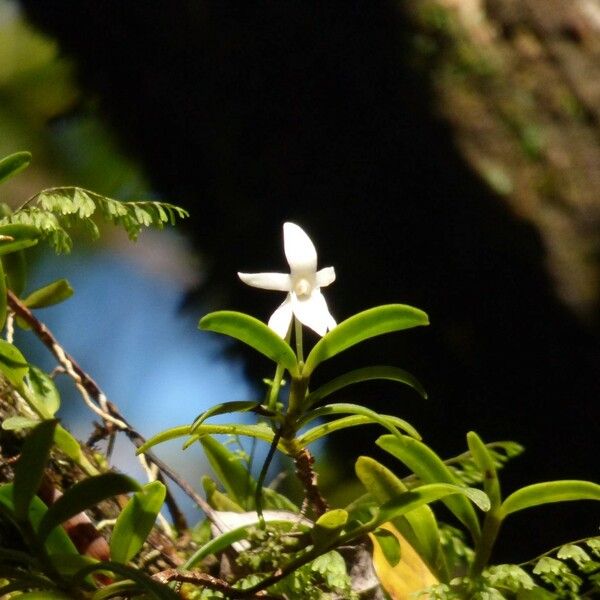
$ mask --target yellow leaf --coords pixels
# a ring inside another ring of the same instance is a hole
[[[411,594],[439,583],[427,566],[413,548],[391,523],[387,523],[381,526],[392,533],[398,540],[400,544],[401,556],[400,561],[394,568],[388,563],[376,538],[373,534],[369,534],[373,544],[373,561],[376,573],[383,587],[393,600],[411,600]]]

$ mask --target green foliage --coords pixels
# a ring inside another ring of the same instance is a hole
[[[124,564],[128,563],[140,550],[153,527],[166,495],[166,487],[160,482],[156,481],[147,484],[139,491],[133,495],[117,519],[110,542],[111,560]]]
[[[15,511],[15,517],[19,522],[27,519],[29,507],[40,486],[53,442],[57,422],[53,420],[48,420],[42,422],[33,429],[23,445],[18,463],[15,469],[13,494]]]
[[[445,461],[421,439],[417,430],[399,416],[382,414],[359,404],[335,403],[317,407],[318,403],[351,385],[376,380],[389,380],[409,386],[426,399],[425,389],[413,375],[395,366],[378,365],[354,369],[311,390],[311,375],[321,363],[370,338],[428,324],[427,314],[409,305],[379,305],[347,318],[321,338],[304,357],[301,323],[291,328],[285,340],[256,318],[232,311],[211,312],[199,321],[199,328],[238,339],[275,363],[264,400],[237,400],[216,405],[201,413],[192,424],[174,427],[156,435],[138,448],[141,453],[164,441],[185,437],[184,448],[199,443],[216,477],[202,477],[207,502],[197,499],[208,517],[194,532],[196,545],[187,549],[180,570],[186,572],[185,597],[200,599],[237,597],[265,591],[272,597],[316,600],[357,599],[350,575],[353,551],[372,534],[378,541],[388,570],[411,568],[402,558],[401,541],[384,527],[392,523],[440,583],[426,591],[410,590],[416,596],[441,599],[518,600],[591,597],[600,591],[600,537],[567,544],[525,565],[489,565],[489,559],[504,519],[512,513],[548,503],[577,500],[600,500],[600,484],[581,481],[554,481],[529,485],[502,499],[498,471],[523,449],[513,442],[484,443],[474,431],[467,435],[468,452]],[[115,597],[166,600],[181,597],[175,584],[166,585],[129,564],[141,551],[140,564],[149,558],[142,554],[167,494],[166,486],[156,481],[143,486],[126,476],[92,465],[78,441],[54,419],[62,401],[51,376],[29,363],[12,341],[12,327],[7,328],[7,340],[0,339],[0,371],[13,414],[3,422],[2,429],[24,439],[14,470],[14,483],[0,485],[0,519],[19,533],[24,551],[0,547],[0,595],[17,594],[24,598],[67,598],[102,600]],[[97,217],[124,228],[132,240],[147,226],[162,227],[188,214],[173,205],[157,202],[120,202],[74,186],[43,190],[14,212],[1,206],[0,233],[0,327],[6,323],[9,307],[42,308],[65,300],[74,293],[66,279],[56,280],[20,299],[26,284],[26,249],[44,239],[58,252],[69,252],[72,246],[70,229],[80,225],[98,237]],[[307,446],[332,432],[370,423],[388,430],[376,443],[411,471],[404,479],[371,457],[363,456],[356,461],[356,475],[367,491],[343,508],[331,507],[323,497]],[[62,524],[108,498],[134,492],[116,520],[110,539],[110,561],[101,561],[80,554]],[[271,460],[277,451],[293,462],[304,496],[301,509],[286,495],[264,486]],[[38,496],[49,465],[72,460],[87,476],[65,489],[47,507]],[[240,445],[238,450],[212,436],[247,436],[271,445],[257,481],[251,474],[251,460]],[[26,167],[31,156],[23,152],[0,161],[0,182]],[[472,547],[465,541],[465,532],[438,522],[432,505],[440,499],[470,535]],[[211,417],[241,412],[258,415],[259,423],[209,423]],[[43,327],[22,308],[15,322],[44,338]],[[226,584],[209,576],[222,575],[213,567],[225,553],[233,566]],[[137,438],[129,426],[122,426],[129,437]],[[305,428],[326,416],[332,420]],[[99,396],[93,398],[101,411],[104,405]],[[177,481],[178,476],[165,469],[165,473]],[[217,581],[218,591],[207,589]]]
[[[444,567],[441,554],[440,535],[437,522],[431,508],[425,505],[407,513],[407,514],[394,520],[392,523],[436,574],[443,575]],[[408,489],[403,482],[386,467],[374,459],[362,455],[356,462],[355,469],[358,478],[364,486],[380,505],[396,497],[401,497]],[[385,549],[382,544],[382,549],[385,554]]]
[[[394,304],[381,306],[366,310],[351,317],[342,322],[324,336],[316,344],[307,357],[303,372],[305,376],[309,376],[320,363],[361,342],[380,335],[429,324],[428,316],[421,310],[406,305]]]
[[[447,467],[457,479],[467,485],[472,485],[483,481],[482,472],[476,463],[471,452],[466,452],[454,458],[444,461]],[[524,449],[521,445],[511,441],[486,443],[487,451],[491,456],[495,470],[501,469],[509,460],[521,454]]]
[[[231,311],[219,311],[204,316],[199,322],[199,328],[227,335],[243,342],[249,345],[260,353],[286,368],[293,376],[298,376],[299,370],[296,356],[288,343],[283,340],[271,329],[259,320],[244,314]]]
[[[121,202],[78,187],[58,187],[42,191],[29,200],[24,206],[0,220],[0,226],[17,224],[32,226],[38,230],[42,238],[46,240],[57,253],[69,253],[72,248],[72,240],[68,230],[75,226],[81,226],[87,230],[93,239],[99,238],[99,230],[92,217],[99,216],[108,222],[124,228],[130,239],[136,240],[142,228],[153,226],[161,229],[167,224],[174,224],[178,218],[184,218],[189,215],[185,210],[171,204],[155,201]]]
[[[67,279],[59,279],[31,293],[23,300],[23,304],[30,309],[36,309],[51,306],[62,302],[71,297],[74,292]]]
[[[377,440],[377,445],[397,458],[412,470],[425,483],[440,482],[456,485],[460,483],[438,455],[430,448],[417,440],[406,437],[401,440],[394,436],[384,435]],[[470,502],[462,496],[456,496],[443,500],[447,507],[469,530],[473,538],[477,539],[480,534],[480,525],[476,514]]]
[[[7,156],[0,160],[0,183],[15,175],[28,167],[31,161],[31,154],[25,151],[21,151]]]
[[[104,473],[99,475],[84,479],[71,487],[55,502],[51,505],[41,522],[37,534],[42,541],[56,527],[70,518],[110,497],[134,491],[138,491],[140,487],[138,483],[129,477],[116,473]],[[42,425],[49,422],[45,421]]]
[[[4,340],[0,339],[0,371],[15,388],[20,388],[26,375],[29,373],[29,365],[19,349],[12,344]]]
[[[600,485],[592,482],[575,480],[564,480],[539,483],[524,487],[511,494],[503,503],[501,507],[502,514],[506,515],[529,508],[550,503],[581,500],[600,500]]]
[[[374,366],[354,370],[334,379],[310,393],[306,399],[306,404],[305,408],[307,408],[345,387],[358,383],[374,380],[388,380],[403,383],[415,389],[423,398],[427,398],[427,394],[423,387],[416,378],[406,371],[397,367],[383,366]]]

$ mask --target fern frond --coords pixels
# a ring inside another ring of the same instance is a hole
[[[454,475],[463,483],[467,485],[471,485],[483,482],[483,475],[480,469],[475,462],[470,452],[466,452],[458,456],[445,462]],[[500,441],[486,444],[488,450],[493,460],[496,469],[500,469],[511,459],[519,455],[524,451],[524,447],[517,443],[512,441]]]
[[[67,230],[77,225],[83,226],[94,240],[99,237],[99,230],[92,217],[100,216],[107,222],[124,228],[130,238],[135,241],[144,227],[162,228],[167,224],[174,225],[177,220],[189,216],[186,210],[171,204],[155,201],[139,201],[121,202],[78,187],[58,187],[45,190],[37,194],[22,207],[10,215],[0,219],[0,225],[15,223],[32,225],[39,229],[42,234],[42,238],[47,240],[57,253],[69,253],[72,248],[72,240]]]

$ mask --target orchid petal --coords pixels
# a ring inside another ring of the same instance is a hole
[[[306,233],[297,225],[290,222],[286,222],[283,227],[284,231],[284,249],[286,257],[292,273],[299,273],[316,272],[317,262],[317,255],[316,250],[312,242]]]
[[[314,289],[309,297],[299,297],[291,293],[292,303],[292,309],[294,314],[302,324],[315,331],[318,335],[323,336],[333,324],[335,328],[335,322],[333,318],[330,314],[324,297],[319,290]]]
[[[327,267],[320,270],[316,273],[316,283],[317,287],[324,287],[329,285],[335,281],[336,276],[334,267]]]
[[[252,274],[246,273],[238,273],[239,278],[245,283],[250,286],[268,290],[283,291],[288,292],[291,288],[291,279],[288,274],[278,273],[256,273]]]
[[[280,337],[285,339],[289,329],[293,315],[292,310],[292,305],[289,293],[288,295],[282,304],[277,308],[268,321],[268,326],[277,333]]]

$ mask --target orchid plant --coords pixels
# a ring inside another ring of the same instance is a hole
[[[503,497],[497,471],[522,450],[515,442],[484,442],[474,431],[467,434],[467,452],[444,461],[423,441],[415,427],[398,416],[381,414],[361,405],[331,401],[347,386],[374,379],[394,380],[427,397],[417,378],[395,365],[362,366],[313,389],[312,376],[322,363],[370,338],[429,324],[425,312],[403,304],[376,306],[336,323],[320,290],[336,280],[333,266],[317,270],[317,252],[310,238],[297,223],[283,224],[284,250],[291,273],[238,273],[241,280],[251,286],[287,294],[267,323],[235,311],[217,311],[202,317],[199,328],[227,336],[246,344],[275,364],[262,398],[219,404],[197,416],[192,423],[169,429],[146,441],[36,315],[38,309],[67,299],[74,292],[64,279],[25,294],[27,250],[45,240],[56,252],[71,251],[70,227],[81,224],[97,238],[96,216],[125,228],[133,240],[148,225],[159,227],[187,215],[181,208],[158,202],[122,203],[79,188],[55,188],[38,193],[14,212],[4,205],[0,222],[0,324],[6,335],[0,342],[0,405],[3,461],[0,467],[0,598],[96,600],[130,598],[167,600],[232,598],[333,600],[430,598],[442,600],[551,599],[596,597],[600,589],[600,538],[590,538],[559,547],[525,565],[489,565],[492,551],[505,519],[516,512],[547,503],[578,500],[600,500],[600,484],[572,480],[535,483]],[[404,479],[369,455],[356,458],[355,474],[366,491],[344,506],[330,507],[318,481],[310,446],[333,431],[373,424],[386,430],[376,445],[411,471]],[[78,442],[56,417],[62,400],[53,379],[57,372],[67,375],[100,422],[89,444]],[[217,477],[203,476],[204,496],[153,453],[154,445],[176,438],[185,438],[184,448],[200,445]],[[125,435],[135,446],[149,480],[145,485],[112,470],[94,443],[106,438],[111,446],[117,434]],[[293,465],[302,490],[300,503],[266,485],[269,467],[276,453]],[[13,340],[15,326],[34,334],[55,357],[59,368],[47,373],[29,362]],[[215,437],[223,434],[233,439],[247,437],[270,447],[256,480],[246,455]],[[206,515],[197,527],[190,528],[165,481],[177,484]],[[28,167],[31,156],[19,152],[0,161],[0,182]],[[256,415],[257,422],[212,423],[211,417],[242,412]],[[430,504],[440,499],[461,531],[438,520]],[[303,342],[304,326],[319,337],[307,353]],[[170,523],[161,512],[166,506],[172,518]],[[18,448],[7,456],[6,447]]]

